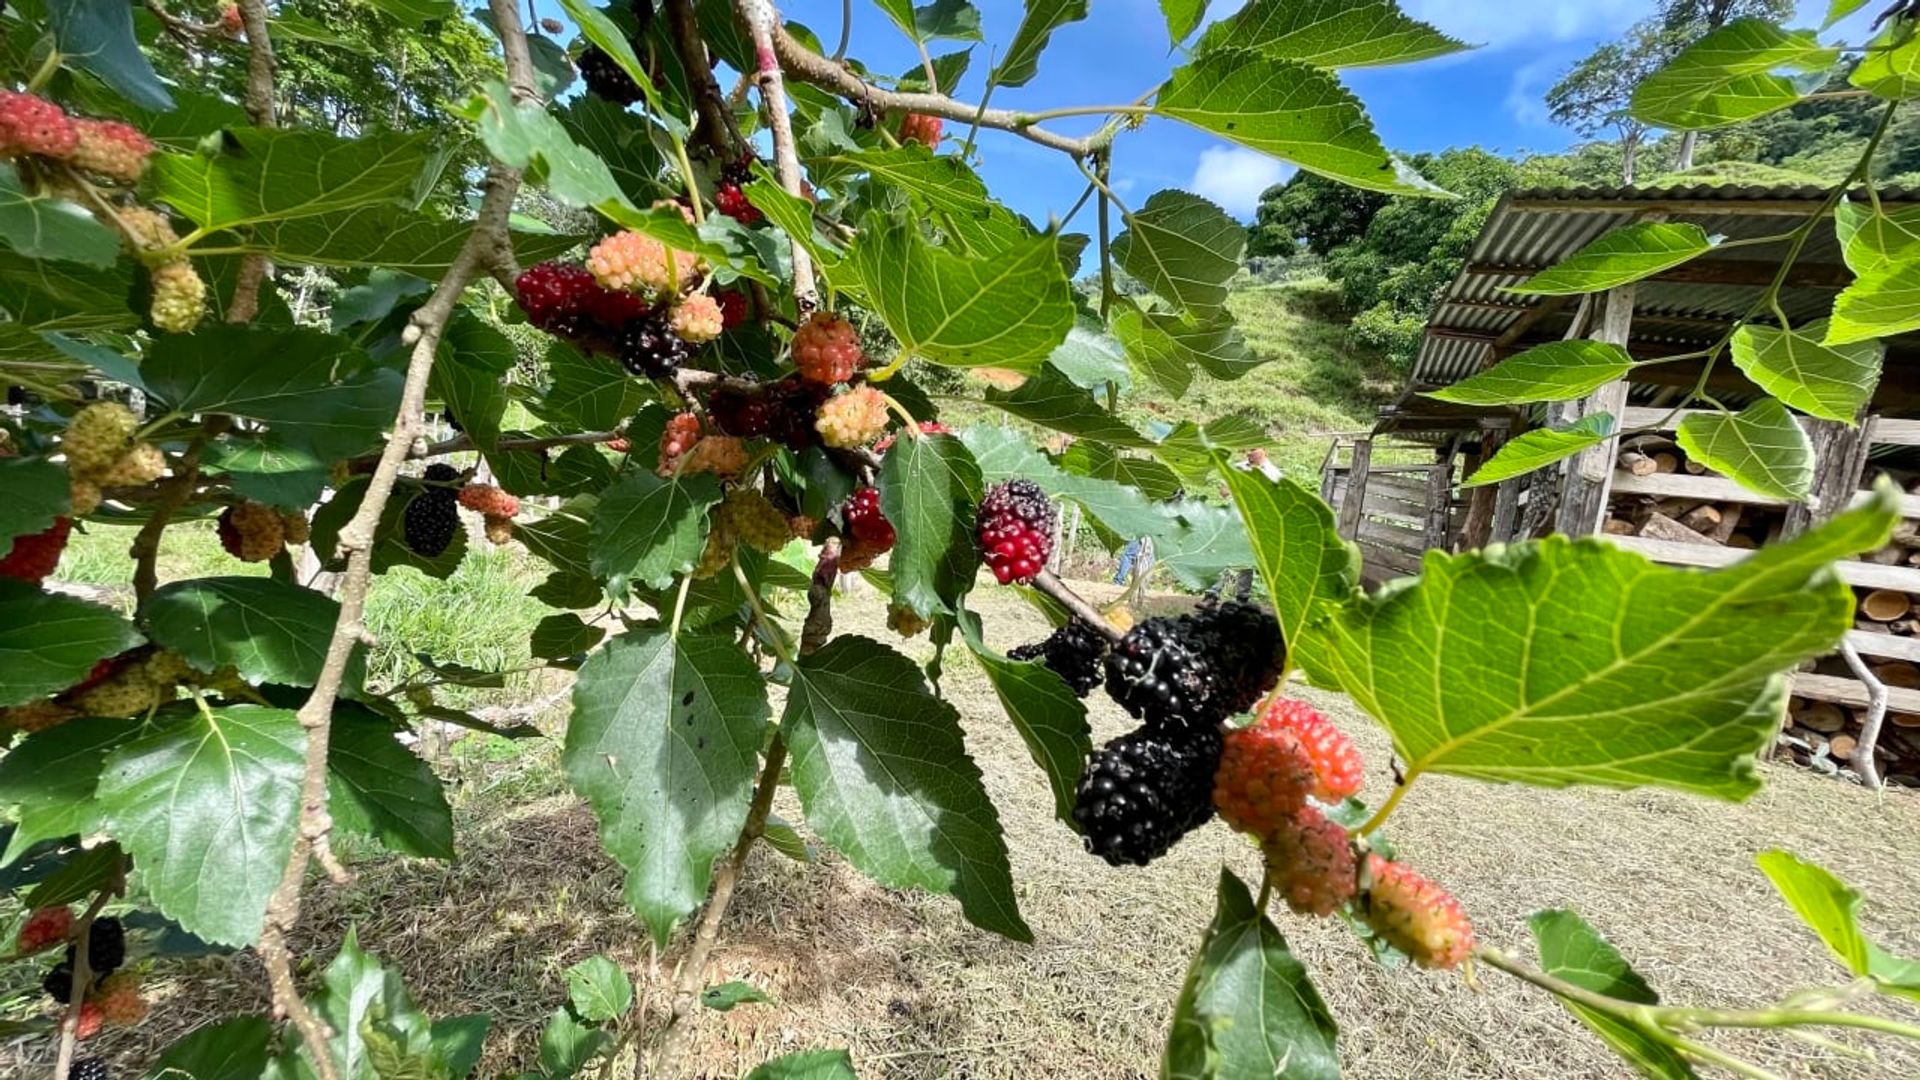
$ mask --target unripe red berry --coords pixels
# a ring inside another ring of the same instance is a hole
[[[38,584],[56,569],[71,533],[71,520],[65,517],[57,517],[52,525],[38,533],[15,536],[4,556],[0,556],[0,576]]]
[[[1422,968],[1453,968],[1470,957],[1476,941],[1472,926],[1460,904],[1446,890],[1403,864],[1369,853],[1366,864],[1369,883],[1362,909],[1363,918],[1387,943],[1409,955]]]
[[[903,143],[919,143],[930,148],[937,148],[942,137],[943,121],[940,117],[921,114],[908,114],[901,119],[899,138]]]
[[[23,155],[33,155],[62,160],[70,158],[78,146],[79,136],[72,121],[59,106],[34,94],[0,91],[0,159]]]
[[[1028,583],[1044,569],[1053,549],[1054,507],[1043,491],[1031,481],[1016,478],[992,486],[981,501],[978,512],[978,536],[985,563],[1001,584]]]
[[[802,378],[813,383],[830,386],[850,379],[865,360],[857,330],[849,321],[832,314],[821,311],[809,318],[795,333],[793,340],[793,358]]]

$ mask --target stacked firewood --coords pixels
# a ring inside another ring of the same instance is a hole
[[[1780,508],[1693,498],[1616,494],[1603,530],[1609,534],[1635,536],[1669,542],[1755,549],[1776,538],[1785,518]],[[1709,472],[1704,466],[1690,460],[1675,446],[1643,443],[1639,448],[1623,449],[1616,460],[1617,469],[1635,476],[1680,473],[1700,476]]]

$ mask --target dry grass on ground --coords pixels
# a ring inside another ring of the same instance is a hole
[[[750,980],[780,1003],[700,1015],[696,1039],[706,1077],[734,1077],[775,1053],[846,1044],[864,1078],[1059,1078],[1113,1080],[1150,1076],[1186,960],[1208,919],[1219,866],[1255,876],[1255,853],[1225,829],[1212,825],[1148,870],[1115,870],[1081,853],[1076,838],[1051,818],[1047,790],[978,671],[965,657],[949,657],[947,684],[1007,830],[1021,906],[1037,937],[1033,946],[1011,944],[965,925],[951,900],[879,889],[832,855],[802,866],[763,848],[751,859],[712,978]],[[1526,916],[1541,906],[1572,906],[1601,928],[1671,1001],[1757,1006],[1801,986],[1838,982],[1838,970],[1752,866],[1754,854],[1776,845],[1820,861],[1869,894],[1866,928],[1895,953],[1920,955],[1920,797],[1900,791],[1880,800],[1837,782],[1769,765],[1765,791],[1737,807],[1660,792],[1543,791],[1430,778],[1407,800],[1391,831],[1404,856],[1456,890],[1488,942],[1528,955]],[[304,945],[323,962],[349,923],[365,946],[395,966],[434,1015],[484,1010],[496,1017],[481,1076],[532,1067],[540,1023],[565,996],[564,967],[601,950],[640,972],[650,964],[640,927],[620,906],[621,875],[599,848],[589,812],[559,787],[551,746],[490,763],[475,740],[458,755],[461,859],[451,865],[367,855],[350,889],[314,886]],[[1482,972],[1477,989],[1455,975],[1379,969],[1340,924],[1280,919],[1339,1021],[1346,1075],[1357,1078],[1613,1078],[1628,1072],[1551,1001],[1496,972]],[[187,1027],[263,1003],[256,963],[246,956],[157,965],[161,1007],[150,1024],[105,1044],[131,1065]],[[1867,1039],[1879,1061],[1851,1060],[1805,1045],[1759,1036],[1718,1041],[1766,1058],[1784,1077],[1920,1077],[1920,1048]],[[1004,648],[1040,634],[1038,618],[1004,593],[981,594],[991,639]],[[1355,734],[1370,758],[1374,794],[1386,784],[1387,741],[1340,697],[1308,692]],[[869,594],[841,605],[842,626],[885,637],[880,604]],[[1093,716],[1099,738],[1122,732],[1126,717],[1102,701]],[[660,964],[654,1001],[671,969]],[[790,793],[779,810],[797,820]]]

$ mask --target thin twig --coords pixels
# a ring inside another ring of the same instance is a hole
[[[1867,687],[1869,694],[1868,712],[1850,762],[1864,787],[1875,792],[1883,786],[1874,755],[1888,710],[1889,694],[1887,686],[1865,662],[1857,650],[1850,642],[1842,640],[1841,652],[1856,678]]]
[[[1114,128],[1110,125],[1085,138],[1066,137],[1036,125],[1026,114],[1004,109],[987,109],[940,94],[887,91],[866,82],[844,65],[816,53],[775,23],[770,37],[780,63],[793,78],[829,90],[858,103],[867,104],[878,111],[919,113],[1011,132],[1039,144],[1079,158],[1086,156],[1111,139]],[[767,6],[763,0],[737,0],[738,7]]]
[[[269,28],[269,14],[264,0],[238,0],[238,8],[246,35],[248,50],[248,70],[245,103],[248,115],[257,128],[275,128],[275,60]],[[258,312],[260,291],[268,275],[268,259],[264,253],[254,252],[242,256],[235,289],[226,307],[226,322],[233,324],[249,323]]]
[[[1035,589],[1050,597],[1087,623],[1113,643],[1120,641],[1124,636],[1118,629],[1112,626],[1097,608],[1076,593],[1051,571],[1042,569],[1034,578],[1032,584]]]
[[[801,657],[807,656],[824,646],[831,636],[833,628],[831,596],[839,571],[841,544],[839,538],[828,538],[823,545],[811,579],[808,593],[809,607],[803,626],[799,649]]]
[[[692,91],[699,120],[698,136],[722,162],[729,163],[739,156],[742,142],[713,73],[705,42],[700,32],[695,12],[688,0],[666,0],[665,9],[676,47]]]
[[[79,1018],[93,973],[90,962],[90,944],[91,930],[100,912],[109,900],[124,884],[123,869],[115,874],[114,881],[98,891],[90,905],[74,926],[75,942],[71,985],[68,1006],[60,1024],[60,1039],[53,1080],[68,1080],[78,1037]]]
[[[401,466],[418,431],[429,377],[442,334],[467,285],[508,247],[508,218],[521,180],[518,171],[496,163],[489,169],[486,191],[472,231],[429,299],[415,313],[403,338],[412,348],[394,425],[356,514],[340,532],[339,548],[348,558],[339,594],[340,610],[314,690],[297,715],[306,737],[299,820],[293,849],[282,877],[268,901],[259,952],[266,966],[276,1011],[287,1016],[310,1048],[321,1080],[341,1080],[329,1048],[330,1031],[298,995],[288,937],[298,920],[307,867],[332,830],[327,804],[327,768],[331,716],[350,658],[361,644],[375,533]],[[508,77],[516,103],[536,100],[532,63],[516,3],[511,0],[489,0],[494,25],[503,43]]]
[[[230,421],[225,416],[209,416],[203,424],[201,430],[175,464],[173,476],[157,487],[157,495],[147,520],[136,535],[128,553],[135,563],[133,582],[137,607],[145,601],[157,588],[157,561],[162,535],[173,515],[192,493],[198,480],[202,456],[209,442],[225,431]]]

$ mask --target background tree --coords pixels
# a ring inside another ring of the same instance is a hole
[[[1571,68],[1548,92],[1546,100],[1551,118],[1590,139],[1609,129],[1615,131],[1622,154],[1620,178],[1624,184],[1636,182],[1638,153],[1652,127],[1630,114],[1629,105],[1634,89],[1678,52],[1681,39],[1656,17],[1636,24],[1620,41],[1605,43]]]

